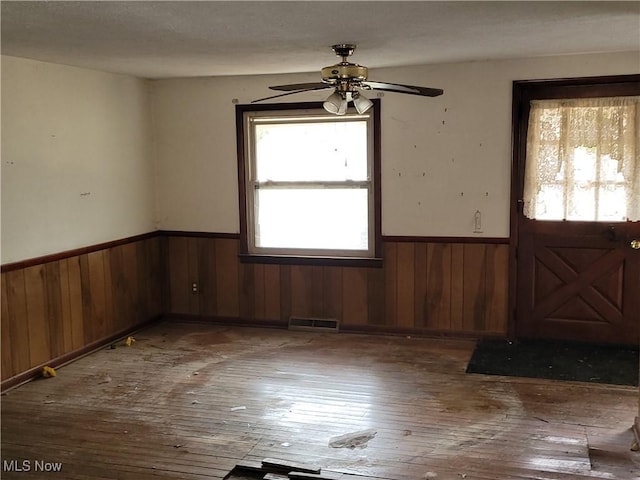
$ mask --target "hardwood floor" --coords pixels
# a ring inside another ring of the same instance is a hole
[[[629,452],[632,436],[630,429],[637,411],[637,388],[464,374],[473,346],[471,341],[343,334],[329,334],[188,324],[164,323],[136,333],[134,346],[103,349],[59,370],[56,378],[37,380],[12,390],[2,397],[2,479],[49,478],[82,479],[222,479],[238,462],[273,458],[315,464],[336,478],[425,479],[635,479],[640,477],[640,453]],[[331,437],[367,429],[378,432],[363,448],[330,448]],[[62,472],[39,472],[46,464],[37,462],[61,463]],[[15,470],[30,467],[29,473]]]

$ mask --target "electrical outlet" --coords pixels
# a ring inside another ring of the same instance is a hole
[[[191,286],[191,290],[193,294],[198,294],[199,292],[199,287],[197,283],[195,282],[193,282]]]

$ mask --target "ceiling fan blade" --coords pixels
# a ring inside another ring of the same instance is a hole
[[[285,85],[273,86],[268,87],[273,90],[285,91],[302,90],[315,90],[327,88],[332,88],[333,86],[329,84],[322,82],[315,82],[311,83],[289,84]]]
[[[252,100],[251,103],[261,102],[262,101],[281,97],[298,93],[317,90],[321,88],[303,88],[298,90],[292,91],[288,91],[288,92],[263,98],[258,99],[256,100]],[[324,86],[322,88],[329,88],[330,86],[323,84]]]
[[[362,88],[369,89],[416,95],[433,97],[441,95],[445,92],[441,89],[425,87],[396,84],[383,82],[367,81],[361,82]]]

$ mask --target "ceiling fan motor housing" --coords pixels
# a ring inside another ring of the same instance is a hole
[[[367,67],[362,66],[350,63],[341,63],[332,66],[324,67],[321,72],[323,81],[332,84],[340,83],[344,81],[356,83],[366,81],[368,75],[368,71]]]

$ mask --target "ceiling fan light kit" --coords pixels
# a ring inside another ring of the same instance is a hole
[[[361,90],[376,90],[423,96],[435,97],[443,94],[443,89],[396,84],[382,82],[368,81],[368,71],[367,67],[349,62],[348,57],[352,55],[357,45],[351,44],[338,44],[331,47],[337,56],[342,57],[340,63],[322,68],[321,72],[322,82],[269,86],[273,90],[282,91],[286,93],[255,100],[252,103],[302,92],[333,88],[333,93],[322,103],[325,110],[332,114],[343,115],[347,112],[348,103],[352,102],[356,110],[360,114],[367,112],[373,105],[372,101],[362,95]]]
[[[338,115],[344,115],[347,110],[347,106],[348,102],[345,94],[341,92],[335,91],[325,100],[323,105],[324,109],[330,113]]]
[[[352,96],[354,106],[359,114],[362,114],[369,110],[373,106],[373,102],[366,97],[362,95],[358,92],[354,92]]]

